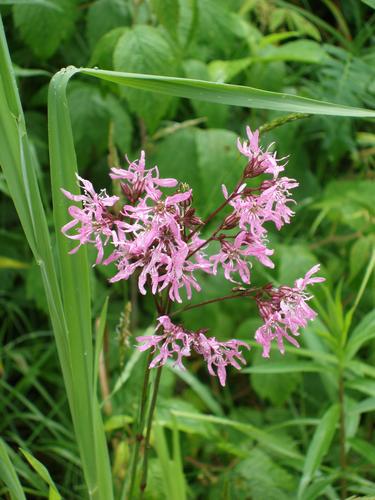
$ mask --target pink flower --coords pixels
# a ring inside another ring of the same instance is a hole
[[[145,169],[145,152],[141,151],[141,159],[131,162],[126,158],[129,164],[129,166],[127,170],[112,167],[110,175],[112,179],[119,179],[125,181],[121,185],[123,191],[131,203],[136,202],[144,193],[153,200],[155,201],[159,199],[162,193],[157,186],[164,187],[175,187],[178,183],[176,179],[167,178],[165,179],[160,179],[159,175],[159,171],[156,166],[150,169]]]
[[[137,337],[137,341],[142,344],[137,347],[141,351],[152,349],[156,354],[149,367],[150,368],[164,365],[170,358],[174,360],[174,365],[178,365],[181,369],[185,369],[182,362],[184,357],[189,357],[192,350],[201,355],[207,364],[208,372],[213,376],[218,376],[221,385],[225,387],[226,377],[226,367],[229,365],[241,370],[241,364],[247,363],[241,354],[240,347],[250,348],[247,343],[233,339],[226,342],[217,341],[214,337],[207,337],[203,330],[197,332],[185,331],[182,326],[173,324],[168,316],[162,316],[158,318],[158,325],[157,329],[162,328],[164,334]]]
[[[68,211],[72,218],[70,222],[63,226],[62,233],[69,238],[75,240],[79,240],[79,245],[68,253],[74,253],[79,249],[81,245],[88,243],[95,245],[98,252],[96,264],[102,261],[104,252],[103,246],[107,244],[113,233],[115,227],[117,223],[108,210],[108,207],[112,207],[120,199],[116,196],[108,196],[104,190],[96,193],[91,182],[82,178],[77,175],[77,179],[81,182],[81,186],[84,190],[84,194],[78,195],[74,195],[68,191],[61,189],[64,195],[69,199],[76,202],[82,202],[83,208],[75,206],[69,206]],[[67,233],[74,227],[76,232],[72,234]],[[104,243],[101,237],[104,236]]]
[[[316,316],[316,312],[306,303],[313,297],[305,292],[305,289],[308,285],[325,281],[323,277],[310,277],[319,270],[320,266],[316,265],[307,272],[304,278],[299,279],[295,281],[294,287],[283,286],[277,289],[270,286],[264,288],[264,292],[269,296],[266,298],[258,297],[257,302],[260,314],[264,320],[265,323],[256,331],[255,340],[263,346],[263,357],[269,357],[272,340],[276,340],[280,352],[284,354],[285,350],[283,341],[286,340],[299,348],[297,340],[293,337],[299,336],[299,328],[306,327],[308,320],[313,320]]]
[[[236,237],[232,243],[223,239],[221,241],[221,249],[219,253],[210,257],[210,259],[213,263],[213,270],[214,274],[217,274],[218,265],[221,264],[224,270],[224,275],[227,280],[236,283],[236,282],[232,277],[232,273],[238,272],[242,281],[248,285],[250,282],[250,263],[245,259],[250,253],[249,247],[244,245],[247,236],[245,232],[240,232]]]
[[[259,131],[257,130],[253,133],[248,125],[246,130],[249,142],[245,141],[242,144],[239,138],[237,144],[239,152],[250,160],[245,170],[245,177],[254,177],[262,173],[268,173],[273,174],[274,178],[276,178],[280,172],[284,170],[285,163],[279,164],[287,158],[276,159],[276,152],[270,154],[269,150],[272,145],[271,143],[265,152],[259,145]]]

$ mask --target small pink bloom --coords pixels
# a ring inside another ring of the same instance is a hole
[[[74,195],[68,191],[61,189],[64,195],[69,199],[76,202],[82,202],[83,208],[75,206],[69,206],[68,211],[72,218],[70,222],[63,226],[61,230],[64,235],[71,239],[80,241],[78,246],[69,252],[74,254],[81,245],[88,243],[95,245],[98,252],[96,264],[102,261],[104,252],[103,248],[112,236],[117,223],[109,212],[107,207],[111,207],[120,199],[116,196],[108,196],[104,189],[100,193],[96,193],[91,182],[82,178],[77,175],[79,181],[81,186],[84,190],[84,194],[78,195]],[[71,235],[70,230],[74,228],[75,232]]]
[[[259,297],[257,301],[260,314],[264,320],[264,324],[256,331],[255,338],[257,342],[263,346],[263,357],[269,357],[272,340],[276,340],[278,345],[279,350],[283,355],[285,351],[283,340],[286,340],[295,346],[300,347],[297,341],[294,337],[299,336],[299,328],[306,327],[308,320],[313,320],[316,316],[316,312],[306,303],[313,297],[305,292],[306,286],[316,283],[324,281],[323,277],[310,277],[319,270],[320,266],[316,265],[306,273],[305,277],[295,281],[294,287],[283,286],[277,289],[276,288],[266,287],[263,291],[269,296],[265,298]]]
[[[137,341],[141,344],[137,346],[140,351],[152,349],[156,354],[149,367],[150,368],[164,365],[170,358],[180,369],[185,369],[182,362],[184,357],[189,357],[192,350],[201,355],[207,364],[208,372],[213,376],[218,376],[221,385],[225,387],[226,377],[226,367],[229,365],[241,370],[241,365],[246,363],[240,350],[241,346],[250,349],[247,343],[233,339],[226,342],[217,341],[214,337],[207,337],[203,331],[194,332],[190,331],[185,331],[182,326],[173,324],[168,316],[160,316],[158,320],[157,330],[163,328],[163,334],[159,335],[145,336],[137,337]]]

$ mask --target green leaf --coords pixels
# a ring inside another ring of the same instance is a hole
[[[51,500],[59,500],[62,498],[59,493],[54,482],[45,466],[31,454],[25,450],[21,448],[20,450],[27,460],[32,467],[43,480],[45,482],[50,486],[49,498]]]
[[[172,37],[177,38],[177,29],[179,21],[179,4],[178,0],[151,0],[151,4],[152,8],[156,15],[160,24],[164,26],[171,35]]]
[[[183,97],[218,103],[252,108],[267,109],[288,112],[296,112],[325,115],[370,118],[375,118],[375,110],[346,106],[288,94],[267,91],[244,86],[165,76],[119,72],[83,68],[77,71],[85,74],[140,90],[146,90],[172,96]],[[125,34],[119,41],[115,54],[115,68],[117,59],[117,70],[120,66],[130,70],[130,65],[126,63],[125,57],[121,54],[123,42],[128,53],[130,49],[128,41],[122,39],[129,34]],[[152,29],[139,26],[138,29]],[[133,34],[130,41],[135,42]],[[133,104],[137,103],[133,96]],[[142,105],[141,99],[138,100],[141,107]],[[133,69],[138,64],[133,64]]]
[[[230,82],[233,78],[246,69],[247,69],[254,59],[249,57],[235,60],[216,60],[209,63],[208,67],[210,78],[210,80],[217,82]]]
[[[375,0],[360,0],[364,3],[370,7],[374,9],[375,9]]]
[[[356,327],[350,336],[346,348],[346,358],[348,361],[352,359],[362,346],[366,343],[375,338],[375,311],[369,312]]]
[[[116,46],[114,54],[114,66],[116,70],[125,70],[129,72],[171,75],[175,73],[176,63],[170,45],[160,30],[149,26],[138,25],[121,36]],[[158,95],[150,94],[145,94],[137,89],[135,90],[131,89],[124,93],[129,103],[131,110],[136,113],[144,119],[148,127],[153,130],[167,111],[171,101],[170,97],[164,98]]]
[[[265,447],[280,455],[296,459],[301,459],[301,456],[296,452],[285,447],[285,443],[283,440],[279,440],[276,435],[271,434],[250,424],[240,422],[226,418],[209,415],[205,415],[198,413],[193,413],[176,410],[172,410],[172,412],[175,416],[219,425],[227,426],[235,429],[256,440]]]
[[[261,398],[270,400],[274,405],[280,405],[284,403],[296,389],[299,385],[301,381],[300,371],[294,371],[288,372],[285,370],[280,372],[280,364],[286,368],[289,362],[293,362],[290,353],[287,359],[282,357],[279,353],[274,353],[272,362],[263,358],[259,350],[253,356],[253,366],[248,370],[252,374],[250,378],[253,387],[255,391]],[[274,361],[279,367],[278,376],[276,377],[267,370]],[[251,372],[251,368],[256,370]]]
[[[194,376],[191,372],[182,370],[177,367],[173,367],[173,363],[168,363],[167,366],[172,371],[187,384],[191,387],[194,392],[198,395],[205,404],[209,410],[211,410],[215,415],[219,416],[223,416],[223,411],[221,407],[204,384],[200,382],[198,378]]]
[[[0,6],[3,5],[37,5],[59,11],[61,10],[58,4],[57,4],[52,0],[0,0]]]
[[[95,349],[94,360],[93,374],[94,378],[93,383],[93,389],[94,397],[96,397],[97,385],[97,381],[99,376],[99,372],[100,354],[103,348],[103,338],[104,336],[107,317],[108,303],[108,296],[104,303],[100,314],[99,321],[96,331]]]
[[[133,124],[131,118],[125,108],[125,103],[121,101],[112,94],[108,94],[105,99],[105,105],[109,113],[111,122],[113,125],[113,138],[116,145],[120,150],[123,156],[130,151],[133,131]]]
[[[360,455],[366,460],[366,463],[370,462],[371,464],[375,465],[375,447],[367,441],[365,441],[362,439],[355,437],[349,439],[349,442],[355,451]]]
[[[269,61],[293,61],[307,63],[317,64],[327,57],[326,53],[321,45],[316,42],[309,40],[297,40],[295,41],[291,41],[277,47],[273,47],[269,46],[255,57],[255,60],[266,62]]]
[[[115,28],[126,26],[130,24],[131,18],[127,2],[120,0],[96,0],[91,4],[87,15],[86,35],[91,47],[103,36]]]
[[[352,246],[350,252],[350,280],[353,280],[364,267],[369,260],[371,255],[371,251],[375,244],[375,241],[373,235],[359,237]]]
[[[213,103],[196,100],[191,100],[191,103],[197,116],[207,118],[207,123],[209,127],[219,128],[223,128],[227,122],[229,108],[225,105],[219,106]],[[191,78],[210,81],[215,79],[210,76],[209,67],[201,61],[191,59],[184,62],[184,72],[186,77]]]
[[[113,70],[113,53],[118,41],[122,35],[126,32],[127,28],[125,27],[117,27],[104,34],[96,43],[92,52],[89,65],[92,66],[98,66],[104,69]]]
[[[44,5],[22,4],[14,5],[13,9],[15,25],[19,29],[22,39],[32,50],[36,56],[42,59],[47,59],[53,55],[60,45],[60,43],[70,35],[74,26],[77,14],[76,4],[74,0],[49,0],[58,8],[52,9]]]
[[[272,374],[295,373],[307,373],[320,372],[327,369],[327,366],[320,365],[319,363],[298,361],[294,361],[289,359],[284,360],[286,361],[268,361],[264,363],[252,366],[241,370],[241,373],[264,374]]]
[[[313,437],[307,451],[306,458],[304,463],[303,472],[300,483],[298,493],[298,498],[302,500],[305,489],[320,466],[324,457],[328,451],[335,433],[339,417],[339,409],[338,405],[333,405],[326,411],[314,433]]]
[[[102,153],[106,150],[108,141],[109,121],[109,115],[106,103],[99,89],[90,84],[79,82],[73,82],[69,90],[68,97],[68,101],[75,140],[77,157],[81,166],[84,167],[90,162],[94,152]],[[90,123],[95,123],[95,127],[92,126],[88,127]]]
[[[3,481],[9,491],[10,496],[12,500],[26,500],[23,490],[15,469],[13,465],[10,460],[8,452],[7,446],[4,441],[0,437],[0,475],[1,481]]]
[[[226,185],[229,191],[234,188],[243,168],[243,161],[239,156],[235,146],[237,139],[236,134],[230,131],[210,129],[211,130],[202,130],[198,129],[196,134],[199,176],[202,182],[202,186],[199,192],[202,193],[198,202],[199,213],[204,217],[224,201],[223,193],[221,188],[222,184]],[[213,187],[212,178],[217,179]]]

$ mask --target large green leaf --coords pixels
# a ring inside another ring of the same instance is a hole
[[[154,27],[140,25],[130,30],[128,30],[122,35],[117,43],[114,53],[114,66],[116,70],[172,75],[175,74],[176,68],[175,59],[170,45],[161,30]],[[125,95],[129,102],[130,108],[144,119],[147,125],[153,130],[158,122],[165,114],[168,109],[171,100],[154,94],[145,94],[134,87],[138,90],[128,90]]]
[[[77,258],[69,259],[67,243],[60,233],[60,220],[66,218],[66,205],[60,193],[60,184],[72,189],[76,189],[74,178],[75,156],[69,146],[72,142],[71,127],[66,99],[60,100],[50,107],[50,116],[56,116],[57,125],[50,124],[51,164],[61,170],[53,176],[59,187],[54,191],[55,205],[55,217],[58,225],[57,236],[59,249],[60,273],[55,265],[46,217],[37,182],[35,160],[26,131],[25,122],[2,24],[0,19],[0,162],[11,195],[27,239],[41,272],[66,390],[71,411],[83,468],[90,498],[107,500],[112,498],[112,487],[109,463],[99,409],[93,394],[93,361],[91,327],[90,294],[88,283],[88,262],[84,251]],[[51,90],[56,92],[52,83]]]
[[[325,115],[370,118],[375,118],[375,110],[351,107],[293,95],[267,91],[250,87],[198,80],[156,75],[128,73],[116,71],[110,71],[82,68],[74,68],[73,72],[79,72],[132,88],[151,91],[168,95],[224,104],[253,108],[268,109],[287,112],[295,112]],[[123,62],[124,66],[130,67]]]
[[[23,4],[17,3],[13,8],[15,24],[20,31],[21,36],[25,43],[30,47],[37,57],[44,59],[50,57],[58,48],[60,44],[71,32],[73,28],[77,14],[77,8],[74,0],[49,0],[48,4],[53,4],[56,8],[50,8],[50,5],[40,4],[36,4],[29,2]]]

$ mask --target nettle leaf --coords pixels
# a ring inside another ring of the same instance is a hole
[[[215,52],[215,48],[224,53],[228,53],[232,52],[237,40],[246,36],[245,30],[243,30],[242,22],[242,18],[234,13],[227,10],[225,3],[218,0],[199,0],[198,4],[199,10],[199,23],[198,28],[199,38],[203,41],[209,42],[209,49]]]
[[[176,62],[171,47],[162,32],[156,28],[148,26],[139,25],[128,31],[118,40],[114,54],[114,66],[116,70],[129,72],[151,74],[160,74],[171,76],[176,74]],[[136,113],[145,120],[147,126],[153,131],[159,122],[165,115],[171,103],[171,98],[141,91],[133,89],[127,89],[123,91],[129,103],[131,110]]]
[[[122,35],[126,32],[127,28],[125,27],[117,27],[108,32],[99,39],[94,48],[91,57],[90,62],[90,66],[98,66],[103,69],[113,70],[113,53],[118,41]]]
[[[70,87],[68,95],[68,99],[78,159],[80,165],[86,166],[92,157],[93,152],[104,152],[107,146],[109,125],[109,115],[106,103],[98,88],[91,85],[78,82],[73,82]]]
[[[262,399],[266,399],[277,405],[282,405],[298,387],[301,382],[301,373],[295,372],[291,372],[289,373],[280,373],[276,376],[273,374],[268,374],[262,373],[258,374],[254,373],[250,375],[251,383],[255,391]],[[256,367],[276,362],[280,364],[284,362],[287,364],[294,361],[293,355],[288,352],[287,359],[277,352],[276,351],[272,352],[272,358],[271,360],[263,358],[259,349],[253,353],[253,361],[252,366]]]
[[[36,56],[43,59],[47,59],[55,53],[61,42],[67,38],[72,32],[75,22],[78,13],[75,0],[49,0],[58,7],[54,9],[42,5],[28,4],[13,5],[13,12],[15,25],[19,29],[21,37],[26,44],[30,47]]]
[[[130,117],[123,103],[112,94],[108,94],[105,99],[105,104],[110,115],[110,119],[114,127],[113,134],[114,142],[120,150],[122,154],[122,156],[131,151],[131,143],[133,131],[133,125]]]
[[[216,129],[198,130],[197,135],[198,166],[204,189],[204,198],[200,200],[200,213],[204,216],[212,211],[224,201],[221,185],[225,184],[229,191],[234,188],[242,172],[244,163],[239,154],[236,147],[237,135],[231,131]]]
[[[292,497],[291,495],[295,488],[293,477],[284,469],[271,459],[268,455],[258,448],[252,448],[249,454],[249,458],[241,461],[229,472],[221,476],[218,486],[214,488],[209,497],[211,499],[217,498],[219,492],[225,491],[230,494],[225,498],[250,498],[253,500],[264,500],[266,491],[267,500],[285,500]]]
[[[86,34],[88,40],[91,46],[92,46],[105,34],[114,28],[127,26],[130,25],[131,17],[127,3],[122,0],[97,0],[90,6],[87,17]]]
[[[177,177],[180,181],[188,184],[193,189],[194,195],[194,202],[197,202],[203,194],[202,180],[197,167],[198,162],[196,142],[196,129],[191,128],[178,131],[168,136],[158,144],[156,149],[150,160],[152,164],[156,163],[160,171],[161,177]],[[178,165],[178,171],[175,169]]]
[[[159,23],[165,27],[172,37],[176,38],[179,18],[179,4],[178,0],[151,0],[151,5],[158,19]]]

